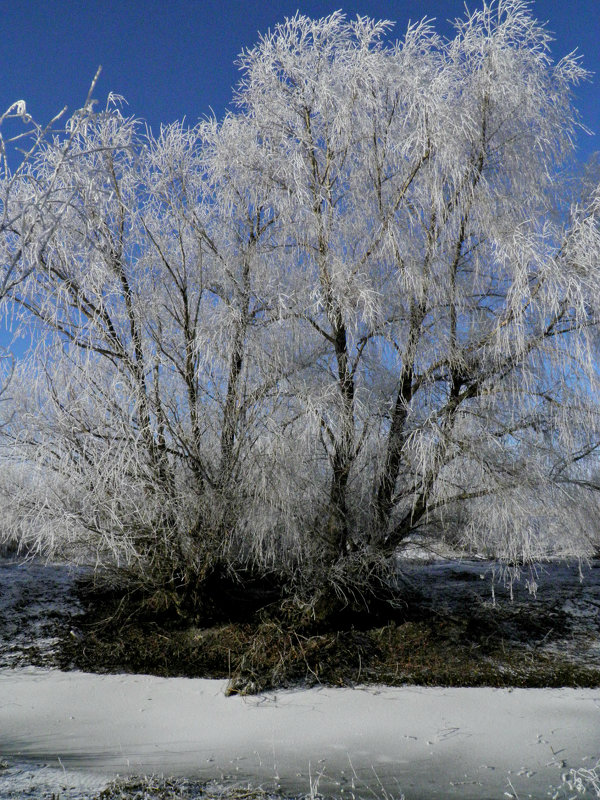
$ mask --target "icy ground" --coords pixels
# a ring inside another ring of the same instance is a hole
[[[587,564],[558,561],[520,569],[507,569],[486,561],[463,561],[459,563],[440,559],[430,563],[404,563],[401,569],[405,579],[429,600],[433,608],[459,616],[469,608],[495,606],[499,633],[519,635],[515,625],[511,632],[511,617],[515,622],[519,615],[543,621],[547,637],[546,641],[523,640],[524,646],[535,646],[536,652],[559,653],[582,666],[598,666],[600,662],[600,559]]]
[[[600,759],[600,689],[526,690],[362,687],[357,689],[319,689],[287,691],[246,698],[225,698],[223,681],[154,678],[149,676],[95,675],[25,665],[53,662],[57,631],[69,625],[73,610],[72,575],[65,567],[0,561],[0,800],[23,798],[73,800],[94,795],[116,774],[173,774],[192,778],[246,781],[305,795],[312,787],[327,795],[415,800],[487,800],[595,797],[593,790],[582,796],[568,782],[574,770],[593,770]],[[551,646],[569,652],[575,660],[598,664],[598,619],[600,591],[600,569],[588,570],[581,584],[577,568],[555,564],[537,576],[540,612],[571,622],[562,640],[554,639]],[[465,602],[509,604],[508,591],[497,584],[493,595],[485,563],[460,564],[439,563],[407,569],[408,578],[429,592],[432,600],[458,612]],[[525,601],[526,586],[514,588],[516,605]]]
[[[60,564],[47,564],[37,561],[23,561],[16,559],[0,558],[0,669],[31,665],[54,665],[58,633],[70,628],[72,618],[81,610],[73,593],[74,579],[77,573],[68,566]]]
[[[26,669],[0,674],[0,750],[9,761],[40,763],[67,771],[59,777],[66,786],[72,772],[111,774],[166,774],[276,786],[289,793],[307,793],[311,783],[319,778],[319,789],[326,794],[367,797],[389,795],[415,800],[522,798],[566,797],[557,791],[571,768],[593,767],[600,758],[600,692],[596,690],[517,690],[425,688],[421,687],[295,690],[250,697],[224,697],[225,681],[120,675],[95,675]]]

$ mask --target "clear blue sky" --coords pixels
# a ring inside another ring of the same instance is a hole
[[[0,109],[17,99],[25,99],[32,114],[43,123],[65,104],[72,110],[82,105],[91,80],[99,64],[104,68],[95,95],[102,101],[110,90],[126,96],[131,114],[144,118],[153,127],[185,117],[191,123],[213,110],[217,117],[222,117],[239,74],[233,63],[241,49],[256,43],[257,34],[298,11],[317,18],[340,8],[352,17],[357,13],[396,21],[395,35],[402,36],[409,19],[415,20],[427,16],[437,18],[439,32],[452,33],[447,21],[463,14],[464,0],[347,0],[346,5],[337,0],[207,0],[0,0],[0,27],[3,45],[0,72]],[[587,68],[596,73],[592,82],[579,89],[577,103],[584,122],[599,135],[592,137],[581,136],[582,157],[600,148],[600,0],[538,0],[533,4],[534,14],[555,33],[554,53],[557,58],[578,47]],[[468,0],[470,8],[477,8],[479,0]]]

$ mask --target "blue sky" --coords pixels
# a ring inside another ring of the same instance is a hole
[[[0,108],[4,109],[16,99],[26,99],[30,112],[43,123],[65,104],[72,110],[82,105],[91,80],[99,64],[104,68],[94,96],[103,101],[110,90],[125,96],[131,113],[148,121],[152,128],[184,117],[191,123],[212,111],[222,118],[239,75],[233,62],[242,48],[254,44],[259,33],[297,11],[317,18],[340,8],[349,15],[362,14],[396,21],[395,34],[400,38],[410,18],[436,17],[440,32],[451,34],[447,20],[463,15],[464,0],[346,0],[276,0],[269,2],[247,0],[0,0],[0,26],[3,46],[0,73]],[[581,157],[600,149],[600,0],[538,0],[532,5],[537,18],[546,22],[555,35],[554,53],[557,58],[578,47],[585,67],[596,73],[591,82],[578,89],[577,105],[586,124],[599,135],[580,137]],[[477,8],[478,0],[469,0],[468,6]]]

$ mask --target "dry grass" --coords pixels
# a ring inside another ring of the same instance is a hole
[[[154,777],[119,779],[113,782],[91,800],[282,800],[281,796],[257,787],[242,785],[224,786],[213,782],[203,783],[183,779]]]
[[[530,687],[600,687],[600,664],[575,662],[569,655],[545,650],[550,641],[559,642],[566,633],[566,621],[561,615],[531,606],[493,608],[478,604],[466,605],[461,614],[434,610],[418,601],[400,611],[390,607],[387,614],[372,619],[347,616],[338,624],[318,625],[300,624],[289,609],[283,614],[279,605],[257,611],[250,619],[226,621],[205,628],[184,619],[139,613],[121,598],[88,596],[88,613],[81,625],[82,637],[70,637],[63,642],[62,665],[98,672],[129,672],[173,676],[229,678],[229,694],[249,694],[281,687],[319,684],[341,686],[369,683],[463,686]]]

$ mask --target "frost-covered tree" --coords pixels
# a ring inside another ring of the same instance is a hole
[[[174,580],[194,591],[217,570],[274,570],[291,586],[328,599],[367,585],[407,542],[435,539],[520,562],[554,552],[586,554],[595,546],[589,520],[597,492],[598,406],[597,346],[600,274],[600,186],[592,163],[574,188],[573,153],[578,124],[571,88],[586,75],[574,56],[552,61],[548,34],[521,0],[500,0],[458,20],[454,39],[440,39],[427,21],[409,27],[402,41],[389,45],[389,23],[335,14],[317,21],[296,14],[239,57],[242,77],[233,114],[187,129],[178,123],[150,136],[112,100],[70,138],[70,159],[64,159],[60,137],[44,145],[10,198],[16,221],[32,187],[54,187],[47,216],[3,239],[6,265],[17,259],[26,279],[9,290],[22,324],[31,324],[36,345],[14,381],[15,417],[7,431],[11,457],[26,466],[14,504],[41,546],[51,542],[129,564],[137,574],[160,584]]]
[[[542,501],[560,530],[573,497],[561,482],[574,455],[597,446],[594,347],[597,304],[595,293],[599,255],[597,182],[589,182],[585,196],[558,223],[553,211],[560,200],[577,126],[570,88],[585,75],[572,56],[553,64],[548,51],[549,36],[520,1],[488,5],[458,23],[455,39],[441,42],[427,22],[412,27],[393,49],[381,43],[387,24],[335,15],[316,22],[297,15],[242,57],[243,79],[237,100],[253,123],[263,154],[257,164],[279,192],[276,210],[289,221],[287,245],[297,286],[289,307],[317,352],[305,400],[306,414],[321,445],[322,471],[329,487],[317,526],[330,560],[364,547],[389,555],[418,530],[443,530],[461,510],[464,535],[520,559],[534,553],[529,530],[540,522],[532,507]]]
[[[214,170],[227,139],[242,147],[245,127],[234,119],[220,128],[209,122],[189,131],[177,124],[163,130],[157,140],[139,133],[136,120],[124,118],[115,97],[104,111],[95,114],[71,141],[69,162],[63,161],[60,138],[46,144],[32,168],[38,186],[53,181],[53,202],[64,204],[59,223],[40,248],[35,237],[21,257],[28,271],[10,295],[21,319],[30,321],[35,345],[14,376],[12,394],[19,409],[6,431],[10,456],[26,466],[17,504],[23,535],[44,548],[49,542],[83,555],[92,551],[159,582],[176,578],[184,586],[219,567],[232,549],[240,515],[256,516],[254,479],[260,434],[276,404],[273,394],[286,366],[282,348],[270,350],[265,309],[277,286],[270,232],[277,222],[268,209],[259,208],[253,195],[238,187],[235,169]]]
[[[42,186],[31,186],[26,203],[22,190],[26,174],[42,146],[51,135],[66,111],[66,107],[61,110],[45,126],[36,121],[28,111],[25,100],[19,100],[12,103],[0,116],[0,230],[5,237],[14,236],[13,247],[5,251],[0,290],[0,298],[4,297],[10,289],[23,278],[23,267],[28,268],[20,257],[22,249],[33,235],[33,219],[38,223],[35,227],[39,247],[43,242],[39,225],[43,217],[47,227],[44,234],[49,236],[60,215],[61,205],[51,201],[54,185],[51,181]],[[62,139],[62,159],[68,159],[72,138],[85,123],[93,108],[92,94],[100,73],[99,69],[92,82],[84,105],[70,120],[69,129]],[[18,200],[15,194],[17,187],[19,191]],[[2,128],[8,124],[8,131]]]
[[[27,193],[23,194],[23,185],[32,162],[65,113],[64,108],[45,125],[39,124],[28,111],[25,100],[19,100],[14,102],[0,114],[0,233],[4,245],[0,286],[0,299],[7,328],[18,334],[20,325],[12,312],[12,308],[6,299],[20,282],[25,279],[33,267],[22,256],[23,248],[29,245],[35,236],[39,247],[43,247],[44,239],[50,236],[61,214],[61,205],[53,202],[53,185],[51,181],[42,186],[32,185]],[[71,131],[62,139],[62,159],[68,158],[71,139],[77,128],[85,123],[86,118],[92,110],[91,97],[98,75],[93,80],[84,106],[71,121]],[[4,396],[10,383],[14,369],[14,357],[9,347],[3,346],[0,350],[0,402],[4,402]],[[5,471],[1,478],[10,484],[11,476]],[[0,425],[9,418],[10,412],[1,416]]]

